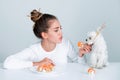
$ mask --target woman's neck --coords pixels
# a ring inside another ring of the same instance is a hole
[[[42,40],[41,43],[42,47],[45,51],[49,52],[54,50],[56,46],[56,44],[48,41],[46,40]]]

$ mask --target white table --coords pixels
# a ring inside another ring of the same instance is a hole
[[[32,72],[32,71],[28,69],[16,70],[7,70],[2,68],[2,66],[0,66],[0,80],[91,80],[89,75],[88,75],[87,71],[89,67],[88,66],[84,64],[73,63],[69,63],[61,67],[63,71],[64,72],[60,72],[60,74],[58,73],[54,76],[53,74],[52,76],[48,74],[51,74],[49,73],[46,75],[42,75],[38,73],[34,72]],[[120,63],[110,63],[108,66],[103,69],[94,69],[96,70],[95,79],[93,80],[120,80]]]

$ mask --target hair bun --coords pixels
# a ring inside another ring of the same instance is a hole
[[[34,9],[31,13],[31,17],[30,15],[32,21],[35,22],[40,19],[40,18],[42,15],[42,13],[39,13],[41,12]]]

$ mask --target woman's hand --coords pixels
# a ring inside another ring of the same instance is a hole
[[[81,57],[85,54],[90,52],[92,49],[92,45],[84,44],[84,46],[83,47],[79,49],[79,56]]]
[[[47,58],[45,58],[42,60],[38,62],[33,62],[33,66],[39,66],[52,64],[54,65],[53,61],[50,59],[46,57]]]

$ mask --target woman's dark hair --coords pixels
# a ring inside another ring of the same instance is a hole
[[[33,31],[35,35],[39,38],[43,38],[42,37],[41,33],[43,32],[47,32],[49,27],[50,27],[49,22],[49,20],[57,19],[54,15],[48,14],[42,14],[40,11],[34,10],[31,12],[31,16],[30,16],[32,21],[35,22],[34,26],[33,27]]]

